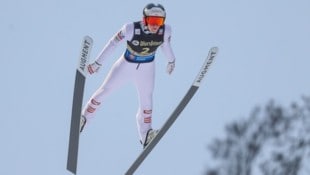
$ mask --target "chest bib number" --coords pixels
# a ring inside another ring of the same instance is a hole
[[[150,48],[144,47],[146,48],[142,48],[143,52],[142,50],[141,54],[145,55],[149,53]]]

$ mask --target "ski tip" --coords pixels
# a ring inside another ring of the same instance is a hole
[[[210,51],[212,52],[216,52],[217,53],[219,49],[217,46],[215,46],[211,48]]]
[[[203,78],[204,78],[209,68],[217,54],[218,50],[218,47],[211,47],[209,51],[209,53],[202,67],[193,84],[193,86],[199,87]]]
[[[91,50],[93,43],[93,39],[89,36],[84,36],[83,40],[79,57],[79,61],[77,69],[85,78],[87,74],[87,67],[86,69],[89,59]]]
[[[89,43],[93,43],[93,41],[92,37],[91,37],[87,35],[85,37],[84,35],[84,40],[88,41]]]

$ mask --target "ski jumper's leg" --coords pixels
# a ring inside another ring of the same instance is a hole
[[[125,83],[127,81],[128,77],[128,73],[126,72],[128,68],[126,68],[126,61],[121,57],[112,67],[107,76],[102,84],[95,92],[89,100],[85,106],[82,112],[82,116],[83,115],[88,119],[93,117],[96,111],[100,105],[102,101],[104,101],[108,95],[109,95],[115,90]]]
[[[140,138],[141,141],[144,142],[146,135],[147,131],[152,128],[152,114],[153,92],[154,87],[155,71],[155,64],[156,63],[153,62],[149,63],[142,63],[136,71],[136,73],[134,81],[138,94],[139,100],[139,106],[138,111],[136,117],[137,125]]]

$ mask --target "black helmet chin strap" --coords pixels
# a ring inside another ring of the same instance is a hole
[[[146,22],[141,22],[141,27],[144,33],[148,34],[152,34],[151,33],[147,26]]]

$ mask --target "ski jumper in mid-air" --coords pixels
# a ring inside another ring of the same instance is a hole
[[[144,148],[154,137],[158,131],[152,129],[152,124],[153,94],[155,74],[155,54],[158,47],[161,47],[164,54],[168,60],[167,73],[170,74],[173,72],[175,65],[175,56],[170,45],[171,33],[171,27],[165,23],[166,13],[163,5],[150,3],[146,5],[143,11],[143,20],[141,21],[125,24],[109,41],[105,46],[93,63],[88,65],[88,72],[92,74],[98,71],[105,59],[109,56],[116,46],[126,41],[127,46],[125,51],[119,59],[114,64],[100,87],[95,92],[82,110],[80,130],[82,132],[85,125],[89,119],[93,116],[100,105],[106,98],[112,92],[128,81],[133,82],[137,90],[139,99],[139,107],[136,117],[140,140]]]

